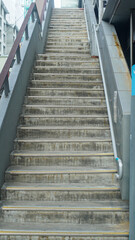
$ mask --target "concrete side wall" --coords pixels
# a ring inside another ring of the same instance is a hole
[[[53,0],[49,0],[48,6],[48,10],[46,16],[46,20],[43,24],[43,31],[41,35],[41,25],[36,21],[29,25],[29,36],[30,36],[28,41],[24,41],[21,48],[21,63],[19,64],[15,63],[9,78],[10,92],[9,96],[6,98],[3,92],[0,102],[0,186],[2,186],[4,179],[4,173],[6,169],[10,163],[10,154],[13,149],[13,145],[16,134],[16,129],[19,118],[21,112],[21,108],[23,103],[27,85],[29,80],[32,68],[34,63],[35,57],[37,53],[42,53],[44,48],[45,43],[47,38],[47,31],[53,5]]]
[[[120,181],[120,185],[121,189],[122,199],[128,199],[129,195],[129,162],[130,128],[130,111],[131,89],[131,79],[129,71],[116,33],[114,26],[107,23],[103,21],[100,25],[98,32],[98,39],[100,47],[101,54],[106,83],[111,111],[114,130],[118,154],[118,157],[122,159],[123,165],[123,177]]]
[[[95,15],[93,6],[92,1],[93,0],[85,0],[84,4],[86,16],[87,22],[88,31],[89,35],[90,48],[90,52],[91,56],[98,56],[98,52],[97,49],[95,36],[94,29],[94,25],[98,24],[97,23]]]

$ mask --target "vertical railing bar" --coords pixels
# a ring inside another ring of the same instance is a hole
[[[4,85],[5,97],[8,97],[9,91],[10,93],[9,85],[9,81],[8,80],[9,76],[8,73],[5,79]]]
[[[16,52],[17,64],[19,64],[21,60],[20,47],[20,46],[19,44]]]
[[[25,29],[25,40],[28,40],[29,38],[28,25],[28,23]]]

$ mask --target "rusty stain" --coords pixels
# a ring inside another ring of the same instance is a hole
[[[116,48],[117,46],[118,53],[120,58],[124,58],[123,57],[122,49],[118,41],[117,35],[113,33],[113,37],[115,42]]]

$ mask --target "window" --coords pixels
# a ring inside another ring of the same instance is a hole
[[[6,24],[4,22],[3,26],[5,32],[6,30]]]
[[[5,55],[5,46],[3,46],[3,55]]]
[[[3,39],[4,43],[6,42],[6,38],[4,33],[3,35]]]

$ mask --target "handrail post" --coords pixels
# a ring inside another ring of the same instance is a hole
[[[25,30],[25,40],[28,40],[29,38],[28,25],[28,23]]]
[[[4,86],[5,96],[8,97],[9,91],[10,93],[9,86],[9,81],[8,80],[9,76],[7,75],[4,82],[4,84],[3,88]]]
[[[19,64],[21,60],[20,50],[20,46],[19,44],[16,52],[17,64]]]
[[[129,189],[130,187],[129,205],[130,216],[129,217],[130,228],[129,235],[129,240],[134,240],[135,238],[135,65],[133,65],[132,68],[132,80],[131,105],[131,112],[130,129],[130,184]]]

